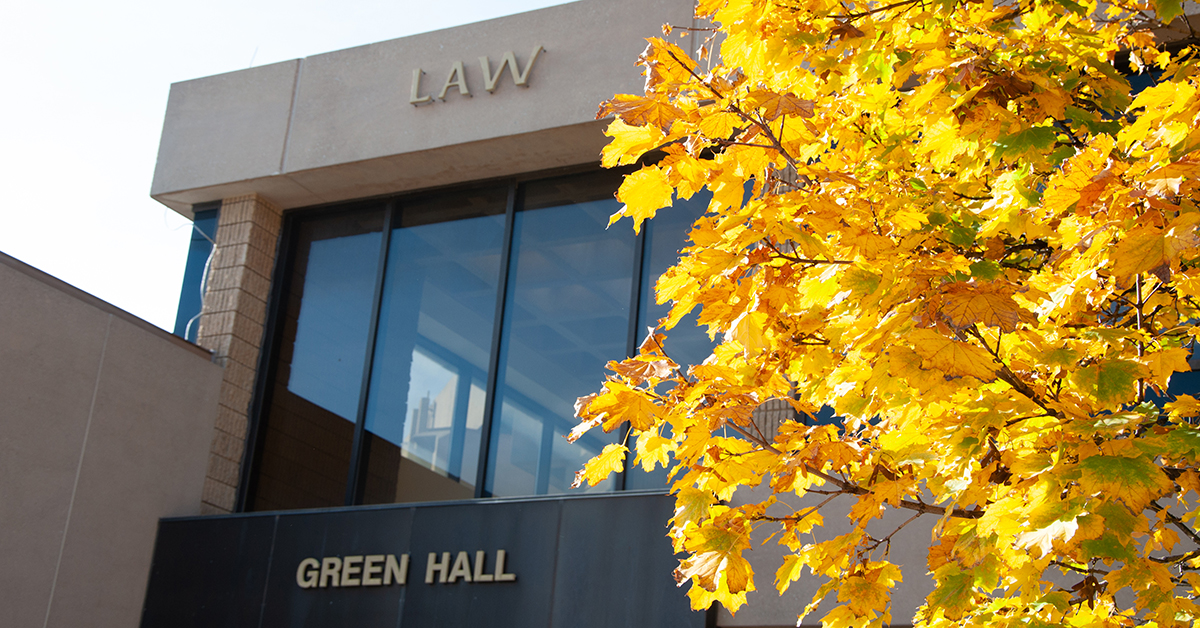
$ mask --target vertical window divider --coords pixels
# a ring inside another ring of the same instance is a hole
[[[475,499],[489,496],[485,490],[485,485],[491,442],[492,428],[496,413],[496,397],[501,344],[510,271],[515,214],[517,199],[518,184],[515,180],[510,183],[505,213],[505,223],[502,246],[497,293],[486,386],[484,415],[480,431],[479,459],[476,472],[475,485]]]
[[[637,353],[640,316],[643,305],[642,298],[645,270],[646,241],[647,232],[652,227],[649,220],[643,222],[643,227],[635,237],[633,268],[631,285],[630,314],[628,329],[626,357],[634,357]],[[626,476],[633,463],[631,456],[626,455],[624,469],[615,478],[614,490],[619,491],[625,490]],[[627,424],[621,432],[622,442],[628,442],[631,427]]]
[[[365,463],[365,421],[372,374],[377,333],[390,246],[390,238],[396,210],[396,201],[392,200],[387,203],[380,243],[380,250],[375,283],[367,342],[354,431],[346,490],[345,505],[355,505],[361,498],[367,472],[362,468]]]

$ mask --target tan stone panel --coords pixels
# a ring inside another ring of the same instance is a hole
[[[224,245],[220,238],[220,228],[218,228],[218,235],[217,246],[213,258],[212,268],[216,269],[240,267],[246,265],[249,251],[249,243]]]
[[[319,193],[323,203],[410,191],[471,181],[524,174],[535,171],[597,163],[602,147],[609,141],[603,134],[607,121],[592,121],[576,125],[417,152],[287,174],[308,189]]]
[[[206,312],[212,314],[235,311],[237,307],[241,274],[234,269],[221,269],[210,274],[210,280],[207,293],[204,302],[204,308]]]
[[[218,410],[215,426],[216,428],[229,434],[242,434],[246,433],[248,421],[245,415],[237,412],[230,408],[221,405]]]
[[[211,451],[210,453],[229,459],[239,459],[244,445],[244,435],[233,435],[220,430],[215,430]]]
[[[270,224],[250,223],[246,224],[251,224],[255,227],[250,233],[248,241],[252,248],[273,256],[277,247],[278,235],[278,229],[272,229]],[[278,223],[278,219],[273,219],[273,222]]]
[[[253,390],[255,375],[253,368],[239,363],[235,361],[229,360],[225,366],[224,379],[225,384],[249,391]]]
[[[227,348],[226,354],[231,361],[253,368],[258,368],[259,350],[257,344],[235,337],[231,336]]]
[[[218,243],[223,246],[228,246],[234,244],[249,244],[251,241],[251,233],[255,223],[248,221],[244,222],[232,223],[232,224],[220,221],[218,231]]]
[[[222,200],[221,207],[218,220],[219,224],[225,223],[234,224],[232,223],[252,222],[252,218],[256,205],[255,200],[256,196],[253,194],[244,194],[233,197],[227,197]]]
[[[232,511],[232,507],[226,508],[217,507],[206,501],[202,501],[200,507],[199,515],[206,516],[228,514]]]
[[[258,322],[258,334],[261,335],[262,327],[262,321],[265,321],[266,315],[266,305],[265,301],[244,290],[239,290],[236,312],[238,316],[248,320]],[[247,271],[247,275],[251,274]]]
[[[219,513],[227,513],[232,511],[236,498],[236,489],[232,486],[223,484],[213,479],[209,478],[204,483],[202,502],[215,506]]]
[[[43,626],[56,565],[66,528],[76,473],[84,446],[84,438],[111,315],[83,305],[61,292],[0,263],[0,328],[5,330],[4,342],[0,342],[0,476],[0,549],[4,554],[4,568],[0,568],[0,626]]]
[[[251,395],[250,391],[244,390],[234,386],[226,384],[221,386],[220,403],[233,410],[244,414],[248,411]]]
[[[266,276],[270,276],[274,266],[274,255],[254,248],[249,248],[246,254],[246,262],[245,264],[247,268]]]
[[[236,313],[232,311],[225,311],[223,312],[208,312],[202,313],[200,321],[199,336],[202,340],[206,340],[212,337],[220,335],[232,334],[236,320]],[[208,346],[201,342],[202,346]]]
[[[263,325],[261,320],[250,320],[244,316],[239,316],[235,319],[232,334],[236,337],[248,342],[257,344],[261,343],[263,331]]]
[[[248,268],[241,278],[241,289],[255,298],[265,303],[270,293],[270,279]]]
[[[210,454],[207,475],[210,478],[226,485],[236,486],[238,482],[239,472],[239,463],[214,453]]]

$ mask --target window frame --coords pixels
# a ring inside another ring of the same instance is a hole
[[[527,173],[515,176],[468,182],[289,210],[284,213],[275,267],[272,275],[262,342],[248,416],[247,441],[241,466],[235,508],[236,512],[248,512],[258,487],[258,476],[264,452],[267,412],[272,403],[272,383],[278,373],[278,357],[285,341],[283,320],[289,282],[293,274],[301,224],[306,221],[352,214],[370,207],[386,207],[372,303],[368,341],[352,441],[345,499],[338,507],[362,506],[367,475],[364,452],[366,437],[365,416],[372,371],[381,303],[393,227],[405,199],[439,193],[487,187],[507,186],[508,192],[504,216],[504,230],[485,394],[486,401],[481,429],[479,459],[474,480],[474,499],[492,497],[485,491],[493,428],[499,412],[495,397],[498,380],[506,310],[514,261],[513,232],[516,213],[523,210],[524,184],[531,182],[573,175],[599,174],[606,172],[592,164]],[[634,260],[631,279],[629,321],[627,326],[626,357],[635,355],[639,340],[639,322],[644,306],[644,284],[654,280],[646,276],[647,232],[644,228],[633,239]],[[631,461],[626,459],[625,468],[614,477],[613,492],[624,491]],[[644,489],[638,492],[666,492],[665,486],[661,489]],[[626,425],[620,436],[625,437]]]

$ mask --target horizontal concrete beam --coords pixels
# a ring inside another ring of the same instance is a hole
[[[170,93],[151,196],[188,216],[191,204],[254,192],[288,208],[596,161],[603,142],[602,124],[594,121],[599,103],[617,93],[640,92],[644,80],[635,62],[648,37],[660,35],[662,24],[692,25],[692,0],[586,0],[521,14],[290,61],[174,84]],[[679,41],[685,49],[693,45],[691,35]]]

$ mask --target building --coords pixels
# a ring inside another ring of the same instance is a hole
[[[599,101],[642,84],[636,54],[664,23],[691,24],[691,1],[587,1],[178,84],[171,90],[152,192],[155,198],[198,222],[177,330],[213,352],[224,373],[198,517],[164,518],[159,527],[142,618],[142,626],[540,625],[563,626],[704,626],[716,613],[692,612],[671,576],[676,563],[664,534],[673,505],[660,478],[632,471],[580,495],[567,494],[576,469],[617,435],[596,434],[572,446],[562,437],[573,425],[573,400],[598,386],[605,362],[630,352],[646,323],[661,316],[647,296],[654,277],[672,263],[699,206],[680,207],[637,237],[627,226],[605,230],[621,175],[598,168],[605,122],[594,120]],[[697,353],[709,343],[698,331],[679,348]]]
[[[0,626],[132,626],[139,621],[159,517],[198,515],[223,370],[212,361],[210,353],[6,255],[0,254],[0,327],[5,331],[0,353],[0,546],[5,566],[0,571]]]
[[[673,506],[660,478],[632,470],[584,493],[567,490],[575,470],[607,442],[600,433],[568,446],[574,398],[598,387],[604,363],[633,351],[640,329],[661,315],[648,296],[654,277],[672,262],[700,203],[667,209],[637,237],[624,224],[605,231],[619,175],[597,167],[606,122],[593,120],[599,101],[642,88],[634,55],[663,23],[691,24],[691,0],[584,0],[533,12],[176,84],[171,91],[151,195],[196,222],[176,332],[208,351],[178,340],[6,258],[0,258],[0,290],[22,297],[0,302],[0,320],[50,350],[45,364],[16,368],[33,345],[10,347],[5,398],[58,399],[64,407],[31,402],[10,407],[6,443],[33,442],[26,451],[0,450],[6,470],[39,468],[39,480],[6,484],[7,502],[38,505],[27,512],[0,511],[1,547],[24,547],[0,592],[0,625],[197,626],[789,626],[812,592],[802,581],[780,599],[766,583],[779,561],[777,550],[758,546],[750,553],[763,588],[739,614],[692,612],[670,576],[677,563],[663,534]],[[928,528],[917,523],[892,555],[910,568],[895,597],[895,617],[909,616],[931,587],[922,575]],[[679,330],[668,347],[684,363],[704,356],[708,338]],[[48,380],[71,394],[37,388]]]

